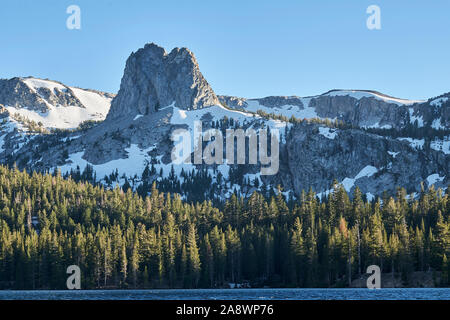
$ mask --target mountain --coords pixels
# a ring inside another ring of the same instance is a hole
[[[67,86],[59,82],[28,77],[24,78],[0,79],[0,102],[13,117],[22,118],[42,124],[41,126],[48,129],[55,128],[63,129],[76,128],[81,123],[88,120],[103,121],[108,113],[112,99],[115,95],[98,91],[81,89]]]
[[[449,94],[425,101],[420,101],[401,99],[388,96],[375,91],[365,90],[332,90],[326,93],[316,96],[302,98],[297,96],[285,97],[273,96],[260,99],[249,99],[227,96],[219,96],[220,102],[232,108],[256,112],[260,110],[266,113],[274,113],[288,117],[305,118],[337,119],[357,127],[370,128],[400,129],[417,120],[420,128],[425,123],[437,128],[448,128],[450,124],[448,109],[439,107],[448,100]]]
[[[0,79],[0,162],[11,164],[11,159],[22,158],[20,166],[24,167],[29,164],[29,168],[39,170],[39,166],[33,157],[42,158],[47,154],[47,150],[52,144],[61,145],[66,141],[61,141],[56,138],[59,134],[54,134],[55,130],[74,130],[90,122],[103,121],[108,113],[114,94],[87,89],[83,89],[67,86],[57,81],[47,80],[30,77],[24,78],[17,77],[10,79]]]
[[[321,196],[328,194],[335,179],[351,192],[358,186],[369,200],[385,191],[394,193],[397,187],[404,187],[410,193],[419,192],[423,185],[446,188],[449,182],[450,164],[450,93],[424,101],[414,101],[396,98],[371,90],[333,90],[313,97],[271,97],[252,99],[216,95],[202,74],[196,59],[192,52],[185,48],[175,48],[169,53],[155,44],[149,44],[130,55],[127,60],[118,95],[69,87],[57,82],[32,78],[16,78],[0,82],[0,118],[2,122],[0,134],[0,162],[31,170],[50,171],[57,169],[78,179],[94,180],[112,188],[117,183],[127,188],[131,187],[143,194],[150,192],[151,182],[156,181],[160,190],[180,193],[187,200],[225,199],[235,192],[248,197],[255,190],[272,192],[281,184],[286,195],[298,197],[302,190],[311,188]],[[212,128],[224,131],[229,128],[257,129],[268,128],[273,132],[278,131],[280,144],[280,161],[278,174],[271,176],[260,175],[261,165],[213,165],[185,163],[175,166],[171,160],[171,152],[174,146],[171,136],[175,129],[184,129],[194,134],[194,121],[202,120],[204,130]],[[91,123],[77,128],[84,120],[104,120],[99,123]]]

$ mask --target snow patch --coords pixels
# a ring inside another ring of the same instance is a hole
[[[75,140],[81,137],[81,135],[76,135],[78,136],[68,137],[61,140],[65,142],[66,142],[70,141]]]
[[[424,145],[425,141],[424,139],[415,139],[411,138],[407,137],[409,138],[397,138],[398,140],[403,141],[408,141],[411,147],[415,148],[416,149],[422,149]]]
[[[260,187],[263,183],[262,184],[261,175],[259,171],[258,173],[254,174],[249,173],[244,175],[244,179],[247,180],[249,177],[252,184],[255,180],[258,180],[259,184]]]
[[[412,100],[389,97],[373,92],[366,91],[360,90],[335,90],[324,95],[329,96],[349,96],[359,100],[363,98],[375,98],[379,100],[382,100],[389,103],[394,103],[398,105],[411,105],[415,103],[420,103],[425,101],[417,100]]]
[[[26,109],[27,106],[23,106],[24,108],[19,108],[7,106],[5,108],[13,115],[18,114],[23,117],[36,123],[41,123],[46,128],[51,128],[70,129],[77,128],[83,122],[88,120],[101,121],[105,119],[110,107],[111,99],[94,92],[76,88],[70,88],[78,99],[83,104],[84,108],[77,106],[68,106],[66,107],[54,106],[47,103],[49,110],[44,113],[32,110]],[[26,79],[25,82],[35,90],[40,87],[45,87],[51,90],[56,88],[60,90],[67,88],[51,81],[36,79]]]
[[[393,158],[397,158],[395,157],[400,153],[398,152],[388,151],[388,154],[392,156]]]
[[[376,122],[375,124],[368,126],[361,126],[364,128],[369,128],[386,129],[391,129],[392,127],[392,126],[387,124],[382,126],[380,126],[379,122]]]
[[[441,123],[441,118],[436,118],[438,119],[434,119],[432,123],[431,127],[437,130],[444,129],[445,129],[445,125],[444,127]]]
[[[372,202],[375,198],[375,196],[371,193],[370,192],[366,193],[366,195],[367,201]]]
[[[117,169],[120,175],[126,174],[129,177],[136,175],[140,177],[148,162],[148,152],[154,149],[155,146],[145,149],[141,149],[135,144],[131,144],[130,147],[126,148],[127,158],[114,160],[98,165],[94,165],[83,159],[84,151],[68,155],[70,163],[58,167],[61,171],[62,174],[69,173],[71,169],[75,170],[78,165],[82,173],[88,164],[92,166],[97,175],[97,179],[102,179],[106,176],[109,175]]]
[[[201,121],[205,115],[209,114],[211,118],[210,121],[217,121],[227,117],[228,119],[232,119],[242,125],[256,119],[263,120],[270,129],[278,129],[278,133],[272,130],[272,134],[276,134],[279,140],[280,139],[281,129],[292,126],[292,124],[278,120],[269,119],[269,120],[264,119],[260,116],[240,111],[230,110],[222,106],[216,106],[218,105],[195,110],[183,110],[173,106],[173,113],[169,123],[176,125],[186,125],[190,132],[192,138],[197,139],[198,137],[194,135],[194,121]],[[194,146],[198,144],[196,140],[192,141],[191,150],[193,151]]]
[[[363,177],[370,177],[377,172],[378,172],[378,169],[376,167],[368,165],[369,166],[364,167],[358,174],[355,178],[355,180],[359,179]]]
[[[409,108],[410,123],[414,124],[417,119],[418,125],[418,127],[423,127],[424,125],[423,117],[421,116],[414,116],[414,110],[413,108]]]
[[[439,98],[432,101],[430,103],[431,106],[439,107],[444,103],[448,101],[448,97],[441,97],[443,98]]]
[[[346,191],[350,192],[352,188],[353,188],[356,181],[357,180],[364,177],[370,177],[377,172],[378,172],[378,169],[373,166],[369,165],[365,167],[353,178],[350,178],[346,177],[341,183]],[[317,194],[317,197],[321,198],[322,196],[323,195],[328,196],[329,193],[334,191],[334,189],[330,189],[323,192]]]
[[[242,124],[246,120],[254,116],[252,114],[239,111],[232,111],[225,108],[221,106],[213,106],[204,108],[195,110],[188,110],[190,111],[180,109],[177,107],[173,107],[173,114],[169,123],[179,125],[188,125],[190,128],[194,126],[194,121],[200,121],[205,114],[210,114],[213,122],[221,119],[225,117],[232,118],[236,121],[238,121]]]
[[[304,107],[300,108],[299,106],[293,105],[283,105],[279,107],[275,107],[271,108],[260,104],[258,100],[247,100],[247,105],[246,110],[256,113],[259,110],[269,114],[275,113],[274,114],[286,116],[288,118],[293,116],[298,119],[305,119],[320,118],[313,107],[306,107],[309,103],[310,99],[306,99],[301,98]]]
[[[429,187],[437,182],[440,182],[444,180],[445,176],[444,177],[440,177],[439,174],[435,173],[437,174],[432,174],[427,177],[426,179]]]
[[[1,136],[0,137],[0,153],[4,151],[4,148],[3,147],[5,142],[4,139],[6,136],[6,134],[5,134]]]
[[[60,91],[64,91],[68,89],[64,86],[58,83],[53,81],[40,79],[32,78],[27,78],[23,80],[27,85],[29,87],[34,91],[35,91],[36,93],[39,88],[46,88],[52,91],[54,93],[56,88]]]
[[[98,93],[90,91],[72,87],[69,88],[74,92],[75,95],[85,107],[87,110],[87,112],[91,114],[91,120],[104,120],[109,111],[112,99],[108,97],[103,96]]]
[[[332,129],[328,127],[319,127],[319,134],[320,134],[324,136],[329,139],[335,139],[336,135],[337,137],[336,129]]]
[[[431,142],[430,145],[431,148],[437,151],[440,151],[447,155],[448,154],[450,154],[450,136],[448,136],[443,140],[441,140],[437,139]]]

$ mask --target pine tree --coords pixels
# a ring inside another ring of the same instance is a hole
[[[128,262],[127,257],[125,241],[124,243],[123,241],[120,253],[120,263],[121,285],[124,286],[127,282],[127,268]]]
[[[198,286],[199,278],[200,280],[201,267],[201,263],[199,254],[199,250],[197,244],[197,235],[196,231],[195,226],[191,224],[188,232],[187,239],[188,267],[188,274],[190,283],[194,288]]]
[[[67,265],[78,264],[82,271],[82,287],[88,289],[103,287],[137,287],[141,288],[180,287],[222,287],[225,283],[249,280],[252,285],[289,286],[346,286],[370,264],[376,264],[395,278],[401,274],[406,285],[412,271],[433,271],[437,285],[448,286],[449,227],[448,216],[449,193],[432,188],[422,191],[419,199],[407,200],[403,189],[398,189],[395,199],[386,192],[382,200],[364,202],[360,190],[355,189],[353,200],[349,199],[345,189],[335,183],[333,192],[321,202],[313,191],[301,192],[298,200],[286,202],[280,189],[265,193],[254,192],[248,199],[236,194],[225,203],[206,201],[182,202],[180,195],[158,190],[159,184],[155,183],[143,193],[123,190],[118,187],[110,189],[55,174],[28,173],[0,166],[0,287],[7,289],[64,289]],[[206,169],[185,174],[183,187],[194,189],[199,183],[205,186],[197,195],[203,194],[212,183]],[[95,173],[84,170],[85,175],[95,180]],[[117,170],[108,179],[117,181]],[[179,185],[167,180],[173,190]],[[128,180],[132,185],[137,180],[132,177]]]
[[[137,286],[138,277],[139,261],[139,242],[137,237],[135,237],[131,250],[130,263],[130,270],[132,275],[132,279],[134,288],[138,287]]]

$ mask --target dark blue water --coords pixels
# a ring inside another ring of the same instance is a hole
[[[243,299],[248,300],[450,300],[450,288],[403,288],[401,289],[380,289],[376,290],[362,289],[216,289],[174,290],[81,290],[71,291],[67,290],[63,291],[0,291],[0,299],[18,300],[186,300],[239,300]]]

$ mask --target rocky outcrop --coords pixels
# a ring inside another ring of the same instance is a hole
[[[9,113],[7,109],[1,104],[0,105],[0,119],[3,119],[9,117],[10,114]]]
[[[355,127],[368,127],[401,129],[417,122],[418,127],[426,126],[443,129],[450,127],[450,94],[445,94],[424,102],[409,101],[391,97],[375,91],[365,90],[332,90],[321,95],[309,97],[286,96],[273,96],[257,99],[249,99],[230,96],[218,96],[221,103],[231,108],[248,110],[251,104],[256,103],[257,107],[253,106],[252,111],[259,109],[265,112],[286,115],[289,119],[292,114],[298,118],[306,118],[316,117],[340,120]]]
[[[446,128],[450,128],[450,93],[447,93],[435,98],[430,98],[427,102],[415,105],[411,107],[410,113],[414,116],[421,119],[424,124],[428,124],[433,127],[442,129]]]
[[[127,61],[119,92],[113,101],[107,120],[151,114],[162,108],[172,105],[184,110],[196,109],[219,104],[218,98],[201,73],[197,61],[192,52],[185,48],[175,48],[168,55],[163,48],[151,43],[131,55]]]
[[[221,104],[228,107],[235,109],[244,109],[248,106],[247,99],[238,97],[232,96],[219,95],[218,98]]]
[[[44,100],[37,94],[19,78],[14,78],[10,79],[4,79],[0,80],[0,103],[4,105],[18,108],[20,107],[31,108],[36,111],[45,112],[48,107]]]
[[[381,127],[386,126],[390,126],[396,128],[401,128],[408,122],[408,112],[405,107],[401,107],[394,103],[390,103],[371,97],[364,97],[357,99],[349,95],[337,96],[322,95],[317,97],[312,98],[308,106],[314,108],[318,116],[322,118],[338,119],[354,126],[368,127],[377,125]]]
[[[267,105],[272,107],[273,108],[277,108],[281,107],[285,105],[296,106],[303,108],[304,106],[303,102],[299,98],[294,96],[290,97],[286,96],[270,96],[265,98],[257,99],[257,101],[262,105]]]
[[[30,86],[27,82],[27,78],[16,78],[9,79],[0,79],[0,103],[6,106],[18,108],[23,108],[37,112],[44,113],[49,110],[49,105],[60,107],[76,106],[84,109],[83,105],[70,88],[58,83],[54,82],[57,86],[51,89],[45,86],[39,87]]]
[[[354,189],[350,186],[358,186],[363,193],[379,194],[384,190],[395,192],[396,187],[405,187],[408,192],[420,191],[420,183],[433,174],[438,174],[442,177],[449,177],[450,171],[450,163],[447,156],[440,152],[432,150],[423,151],[415,149],[405,142],[364,132],[356,129],[338,130],[334,132],[333,139],[320,134],[320,125],[302,123],[293,127],[286,141],[286,154],[285,158],[287,171],[282,173],[283,185],[289,186],[298,193],[303,189],[311,187],[316,191],[330,190],[331,183],[335,178],[339,183],[347,179],[349,192]],[[358,178],[358,175],[367,165],[377,169],[368,176],[361,174]],[[435,186],[446,187],[450,179],[446,178]]]

